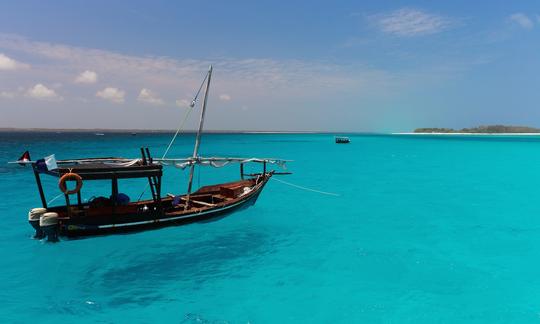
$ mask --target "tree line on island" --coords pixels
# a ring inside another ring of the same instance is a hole
[[[470,128],[457,129],[457,130],[450,128],[418,128],[413,131],[416,133],[540,133],[540,129],[531,127],[521,126],[490,125],[485,126],[481,126]]]

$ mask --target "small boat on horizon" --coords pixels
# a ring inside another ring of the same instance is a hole
[[[336,136],[335,139],[335,143],[340,144],[345,144],[350,143],[350,141],[349,137],[340,136]]]

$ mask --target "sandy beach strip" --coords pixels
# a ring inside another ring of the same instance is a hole
[[[452,133],[448,133],[428,132],[400,132],[396,133],[390,133],[393,135],[443,135],[476,136],[540,136],[540,133],[458,133],[460,132]]]

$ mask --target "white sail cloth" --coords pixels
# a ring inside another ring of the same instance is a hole
[[[286,162],[290,162],[290,160],[286,160],[270,158],[246,158],[224,157],[210,157],[208,158],[198,157],[196,158],[185,158],[175,159],[176,158],[155,159],[151,160],[153,164],[159,164],[165,166],[174,166],[181,169],[184,169],[194,164],[219,168],[223,167],[231,163],[251,163],[249,162],[260,163],[274,164],[282,169],[286,170]],[[88,164],[101,163],[105,165],[123,167],[129,167],[141,163],[142,159],[138,158],[134,159],[118,158],[97,158],[95,159],[58,160],[57,163],[61,166],[67,164]],[[28,164],[35,163],[35,161],[28,161],[26,162],[16,161],[8,163],[23,163]]]
[[[184,169],[194,164],[205,166],[210,166],[214,167],[219,168],[223,167],[231,163],[247,163],[251,162],[262,163],[274,164],[278,166],[283,169],[286,169],[286,165],[287,160],[273,159],[249,158],[239,158],[215,157],[205,158],[200,157],[196,158],[176,159],[154,159],[152,163],[157,163],[166,166],[172,165],[180,169]]]
[[[107,165],[116,166],[127,167],[135,165],[141,162],[143,160],[139,159],[132,159],[134,160],[130,160],[123,162],[102,162]]]

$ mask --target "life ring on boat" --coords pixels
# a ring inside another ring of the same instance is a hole
[[[75,194],[79,192],[83,184],[83,182],[81,176],[75,173],[70,172],[65,174],[60,178],[59,183],[59,187],[62,192],[67,195]],[[76,181],[76,186],[73,190],[68,190],[66,184],[67,181]]]

